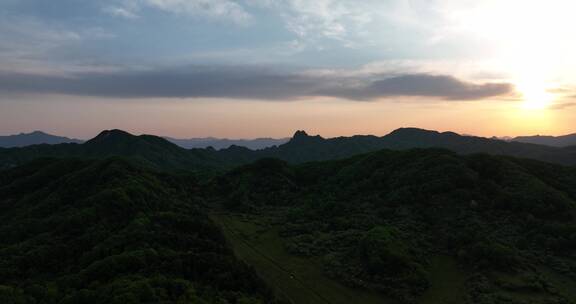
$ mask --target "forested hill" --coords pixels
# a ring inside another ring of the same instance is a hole
[[[152,172],[120,159],[110,159],[98,161],[70,160],[41,160],[0,173],[0,303],[12,304],[43,303],[238,303],[272,303],[272,298],[264,284],[249,267],[236,259],[224,239],[219,228],[212,223],[199,207],[201,202],[199,186],[191,179]]]
[[[470,136],[464,136],[451,132],[441,132],[412,128],[401,128],[381,137],[367,135],[363,136],[341,137],[325,139],[319,136],[311,136],[303,131],[297,131],[291,141],[283,145],[258,151],[261,156],[279,158],[292,163],[297,163],[344,158],[363,153],[384,149],[403,150],[415,148],[445,148],[462,154],[483,153],[498,155],[505,155],[535,159],[563,164],[576,165],[576,154],[573,149],[552,147],[518,142],[513,142]]]
[[[462,156],[446,150],[425,149],[408,151],[380,151],[343,160],[293,165],[274,159],[265,159],[234,170],[215,180],[213,194],[229,210],[251,215],[256,224],[268,217],[275,218],[269,231],[277,231],[287,251],[295,256],[321,261],[325,275],[355,288],[377,291],[402,303],[506,303],[523,304],[576,303],[576,169],[536,161],[485,155]],[[254,233],[251,238],[256,239],[269,235]]]
[[[9,168],[37,158],[46,157],[64,158],[69,157],[92,158],[104,158],[112,156],[129,157],[153,168],[169,170],[221,170],[248,163],[263,158],[277,158],[293,163],[298,163],[346,158],[355,155],[385,149],[401,150],[432,147],[449,149],[462,154],[483,153],[514,156],[576,166],[576,149],[572,147],[561,148],[516,142],[509,142],[478,137],[463,136],[450,132],[440,132],[409,128],[403,128],[381,137],[373,136],[363,136],[341,137],[326,139],[319,136],[311,136],[303,131],[297,131],[291,140],[282,145],[260,150],[252,150],[243,147],[235,146],[220,150],[210,149],[184,149],[160,137],[149,135],[136,136],[120,130],[107,130],[83,144],[36,145],[27,147],[4,149],[0,148],[0,168]]]
[[[149,135],[136,136],[120,130],[105,130],[94,138],[82,144],[35,145],[21,148],[0,149],[0,167],[8,168],[16,165],[25,163],[31,160],[44,157],[65,158],[73,157],[91,159],[101,159],[113,156],[127,157],[153,168],[173,170],[195,170],[221,167],[221,161],[213,157],[212,150],[202,149],[186,150],[162,138]]]
[[[339,294],[357,294],[373,303],[408,304],[462,303],[471,304],[576,304],[576,169],[532,160],[486,155],[462,155],[443,149],[416,149],[407,151],[382,150],[345,159],[292,165],[282,160],[266,158],[207,179],[180,173],[158,173],[137,162],[116,158],[97,160],[67,159],[41,159],[0,173],[0,303],[219,303],[226,304],[275,303],[275,298],[294,299],[306,292],[312,296],[301,303],[350,303]]]

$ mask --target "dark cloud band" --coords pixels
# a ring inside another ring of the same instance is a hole
[[[86,73],[76,74],[68,77],[36,75],[17,73],[0,73],[0,92],[11,93],[50,93],[85,96],[132,98],[151,98],[155,97],[257,99],[270,100],[291,100],[314,96],[324,96],[357,100],[372,100],[397,96],[413,96],[430,97],[448,100],[475,100],[510,94],[514,88],[508,83],[498,83],[476,84],[463,81],[451,76],[420,74],[360,76],[356,77],[324,76],[314,76],[306,74],[249,67],[187,67],[187,68],[101,73]]]

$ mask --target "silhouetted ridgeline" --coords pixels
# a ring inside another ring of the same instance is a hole
[[[44,157],[63,158],[87,158],[100,159],[112,156],[121,156],[130,158],[152,167],[172,170],[201,169],[212,168],[220,166],[220,161],[214,158],[212,151],[208,150],[186,150],[159,137],[148,135],[135,136],[120,130],[108,130],[102,132],[94,138],[82,144],[36,145],[22,148],[0,149],[0,163],[5,167],[21,164],[31,160]]]
[[[148,135],[135,136],[120,130],[104,131],[96,137],[82,144],[39,145],[20,148],[0,149],[0,166],[7,168],[41,157],[57,157],[102,158],[112,156],[123,156],[133,158],[153,167],[171,170],[186,170],[221,169],[251,162],[266,157],[277,158],[293,163],[298,163],[346,158],[361,153],[365,153],[383,149],[403,150],[407,149],[433,147],[448,149],[462,154],[483,153],[514,156],[570,165],[576,164],[576,151],[572,148],[562,148],[460,135],[450,132],[443,133],[411,128],[403,128],[382,137],[372,136],[356,136],[325,139],[319,136],[310,136],[303,131],[298,131],[291,140],[284,144],[259,150],[251,150],[245,147],[233,146],[223,150],[205,149],[184,149],[160,137]]]

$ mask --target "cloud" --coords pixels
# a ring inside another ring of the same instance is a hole
[[[244,8],[243,6],[232,0],[122,0],[116,5],[103,7],[105,12],[112,15],[129,19],[134,19],[140,17],[141,10],[148,9],[153,9],[176,15],[180,15],[190,17],[206,17],[216,19],[220,19],[233,22],[239,24],[244,24],[253,18]]]
[[[128,19],[135,19],[140,17],[132,8],[132,10],[126,7],[116,6],[108,6],[103,9],[103,11],[113,16],[120,17]]]
[[[60,46],[64,44],[80,41],[83,36],[79,31],[55,26],[41,21],[34,18],[18,17],[4,17],[0,19],[0,55],[8,55],[11,57],[35,57],[49,50]]]
[[[321,0],[312,1],[300,0],[280,0],[276,1],[264,0],[248,0],[248,4],[264,7],[277,12],[283,21],[286,29],[296,35],[302,45],[303,42],[322,48],[326,46],[319,41],[325,39],[337,41],[348,47],[354,47],[360,40],[358,36],[365,30],[365,26],[375,18],[376,12],[380,11],[382,5],[375,1]]]
[[[269,16],[273,16],[282,22],[285,29],[294,35],[300,45],[304,45],[318,49],[325,49],[331,47],[330,43],[351,48],[356,48],[360,46],[374,45],[377,36],[381,36],[383,31],[391,29],[386,22],[393,22],[396,27],[413,27],[417,25],[422,28],[429,29],[421,26],[422,20],[415,10],[413,5],[408,4],[403,0],[392,0],[388,1],[372,0],[357,1],[353,0],[317,0],[313,1],[305,0],[108,0],[114,3],[105,7],[104,11],[111,15],[129,19],[133,19],[144,15],[144,10],[151,9],[177,15],[192,17],[202,17],[244,24],[262,17],[259,13],[264,12]]]
[[[183,14],[192,16],[199,15],[205,15],[211,17],[224,17],[236,22],[241,23],[248,21],[250,16],[241,5],[233,1],[225,0],[145,0],[144,2],[148,5],[162,10],[168,12],[176,14]]]
[[[168,97],[177,98],[222,98],[272,100],[291,100],[317,96],[323,96],[355,100],[375,100],[383,98],[401,96],[416,96],[447,100],[477,100],[509,94],[512,90],[512,85],[501,83],[475,84],[462,81],[450,76],[419,74],[395,75],[379,75],[343,77],[334,74],[318,75],[311,73],[243,66],[239,67],[222,66],[212,67],[191,66],[186,68],[164,69],[130,70],[93,73],[77,73],[66,76],[31,75],[22,73],[0,73],[0,93],[8,94],[21,93],[50,93],[70,95],[107,97],[136,98]]]
[[[481,99],[508,94],[512,92],[512,85],[504,83],[497,83],[477,84],[465,82],[457,79],[451,76],[439,75],[417,74],[403,75],[380,80],[375,80],[364,86],[356,88],[341,88],[329,90],[325,92],[328,95],[342,96],[358,100],[370,100],[395,96],[407,96],[436,97],[448,100],[474,100]]]
[[[60,54],[83,48],[91,42],[98,43],[115,39],[115,35],[100,27],[79,26],[72,28],[33,17],[17,16],[4,16],[0,20],[0,71],[17,71],[25,73],[46,74],[52,74],[69,69],[74,70],[85,68],[94,69],[102,69],[93,65],[89,67],[87,63],[78,62]]]

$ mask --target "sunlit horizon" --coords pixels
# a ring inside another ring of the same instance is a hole
[[[133,132],[181,137],[221,137],[234,138],[287,137],[300,128],[327,137],[360,134],[383,135],[399,127],[414,127],[482,136],[559,135],[574,133],[573,122],[576,118],[576,42],[576,20],[571,15],[576,9],[576,3],[568,0],[534,1],[403,0],[375,1],[326,0],[317,2],[221,0],[200,5],[198,1],[108,0],[96,2],[61,0],[57,1],[9,0],[0,4],[4,17],[0,24],[0,134],[10,134],[39,130],[81,138],[89,138],[104,129],[118,128]]]

